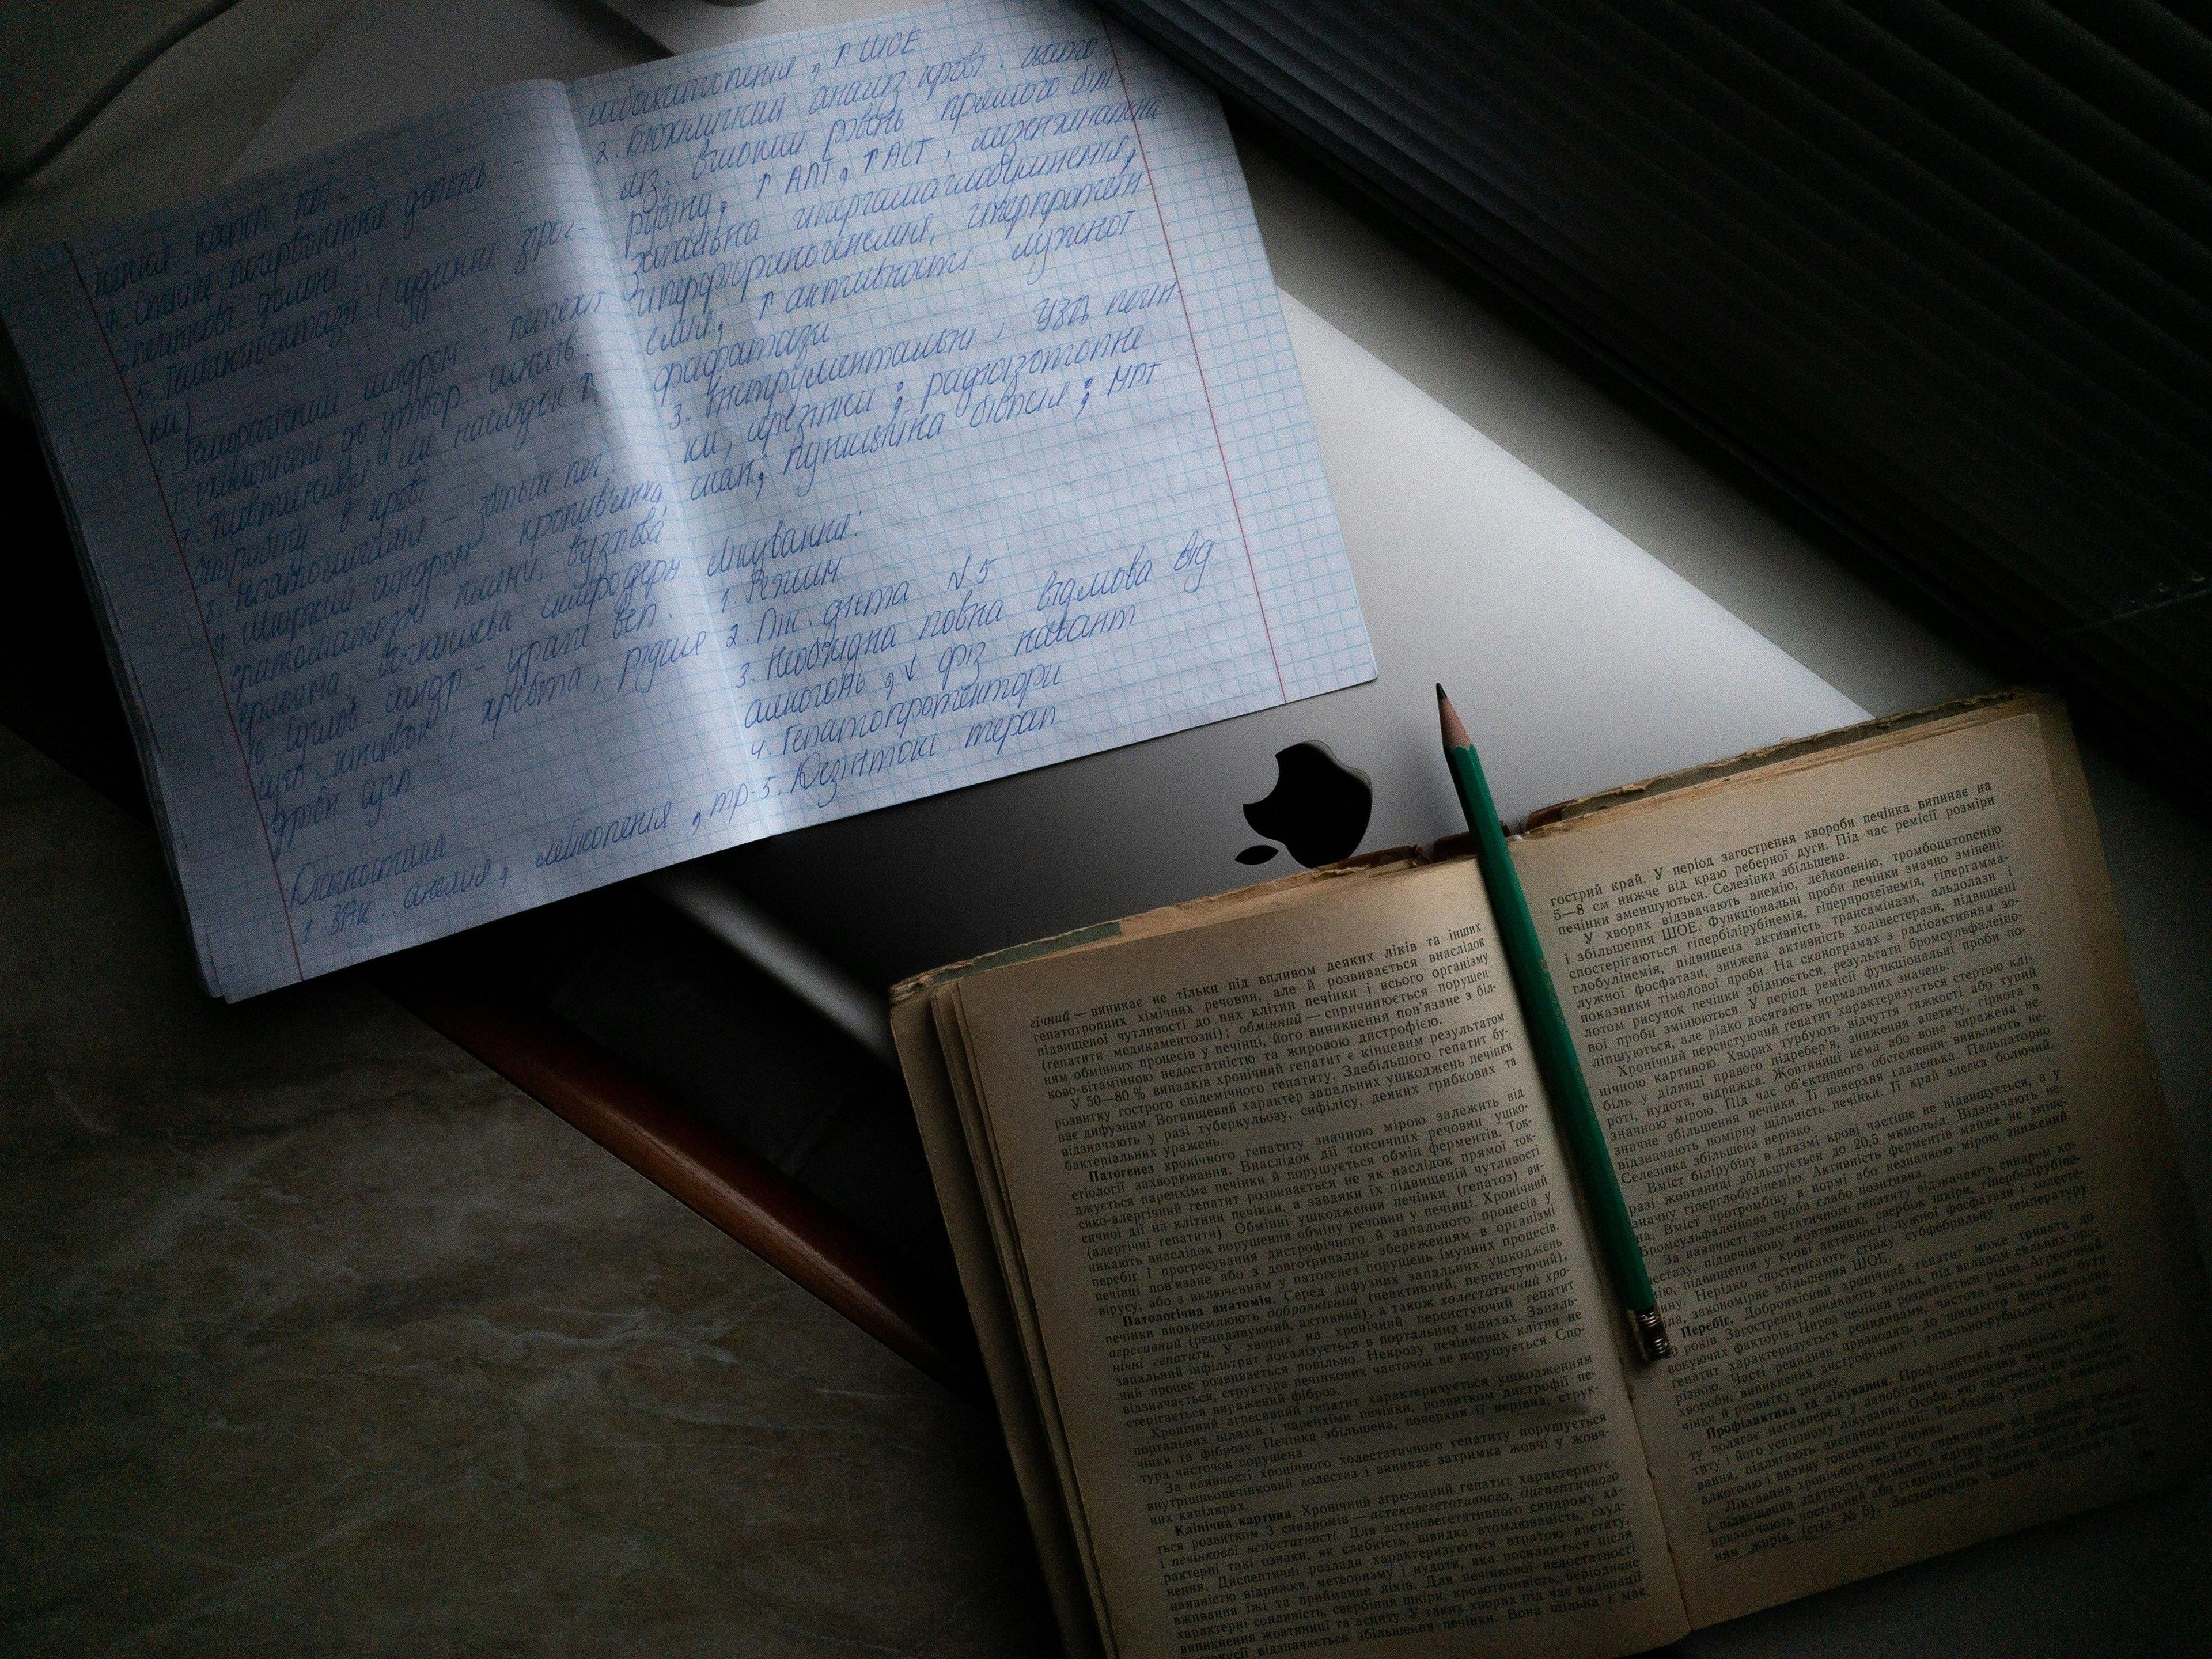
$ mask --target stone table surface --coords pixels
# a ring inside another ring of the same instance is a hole
[[[232,1008],[202,994],[153,835],[0,728],[0,1654],[971,1655],[1048,1652],[1056,1647],[995,1427],[413,1018],[356,982],[319,981]]]

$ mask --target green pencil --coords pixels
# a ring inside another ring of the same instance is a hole
[[[1535,928],[1471,738],[1439,684],[1437,691],[1445,757],[1474,840],[1477,863],[1488,896],[1542,1081],[1552,1103],[1573,1171],[1589,1211],[1607,1271],[1624,1308],[1637,1352],[1646,1363],[1665,1358],[1672,1351],[1641,1250]]]

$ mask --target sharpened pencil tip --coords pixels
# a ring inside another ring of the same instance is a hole
[[[1440,723],[1443,746],[1447,750],[1462,747],[1472,748],[1472,738],[1440,683],[1437,687]]]
[[[1442,704],[1447,701],[1446,691],[1439,681],[1435,687],[1436,694],[1438,702]]]

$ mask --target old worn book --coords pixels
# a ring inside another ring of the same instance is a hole
[[[1097,1655],[1611,1655],[2179,1478],[2208,1450],[2206,1286],[2075,748],[2055,701],[2008,694],[1881,722],[1573,804],[1512,843],[1678,1348],[1671,1362],[1638,1366],[1599,1274],[1471,860],[1392,854],[1133,919],[925,975],[898,988],[894,1027],[1018,1469],[1073,1651]]]

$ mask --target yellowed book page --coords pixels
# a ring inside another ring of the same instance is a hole
[[[1001,1191],[989,1127],[976,1109],[966,1034],[957,1002],[943,988],[992,962],[988,957],[918,975],[893,989],[892,1027],[920,1129],[1054,1607],[1071,1656],[1116,1651],[1091,1541],[1091,1524],[1076,1489],[1057,1400],[1037,1332],[1032,1295]],[[1011,962],[1110,947],[1124,938],[1200,927],[1232,915],[1310,902],[1349,882],[1367,880],[1420,862],[1415,849],[1394,849],[1358,861],[1291,874],[1233,892],[1163,908],[999,954]]]
[[[1090,1659],[1102,1651],[1090,1578],[1063,1506],[1050,1431],[1042,1419],[1028,1375],[1018,1321],[996,1255],[982,1194],[968,1147],[945,1054],[939,1043],[927,994],[893,1005],[891,1020],[903,1072],[965,1296],[1055,1613],[1070,1659]]]
[[[2055,784],[2045,737],[2068,753],[2056,708],[2039,698],[1605,813],[1524,839],[1515,849],[1679,1352],[1632,1385],[1691,1618],[1701,1626],[2176,1479],[2204,1455],[2202,1281],[2172,1218],[2185,1209],[2076,771]]]
[[[1089,1519],[1081,1504],[1057,1393],[1045,1358],[1034,1296],[1000,1174],[989,1126],[983,1115],[957,990],[947,987],[931,999],[933,1023],[948,1063],[947,1073],[1005,1287],[1038,1425],[1042,1432],[1061,1504],[1066,1537],[1079,1565],[1097,1643],[1106,1655],[1120,1658]],[[1044,1534],[1040,1533],[1041,1547],[1051,1547]]]
[[[1120,1652],[1129,1656],[1328,1651],[1382,1659],[1442,1653],[1615,1655],[1671,1639],[1686,1630],[1612,1331],[1472,866],[1462,862],[1341,885],[1326,899],[977,975],[941,994],[957,1005],[1011,1228]]]

